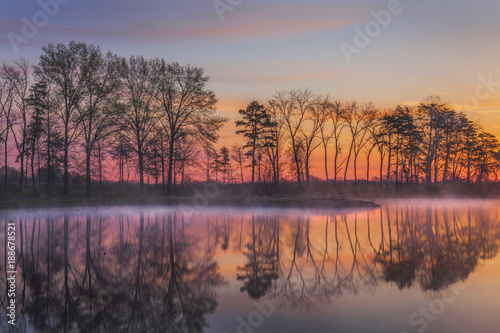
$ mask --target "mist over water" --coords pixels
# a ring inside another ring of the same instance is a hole
[[[317,332],[497,332],[500,290],[500,261],[498,254],[500,239],[499,202],[483,200],[441,200],[386,200],[379,209],[339,211],[252,209],[215,209],[184,211],[173,208],[151,207],[101,207],[97,208],[5,211],[0,214],[0,239],[5,240],[6,223],[15,221],[17,230],[17,327],[12,332]],[[2,332],[10,331],[5,319],[6,295],[6,273],[0,275]],[[5,258],[0,258],[2,272],[5,267]]]

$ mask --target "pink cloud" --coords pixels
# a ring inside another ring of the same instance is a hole
[[[75,38],[82,37],[120,37],[162,41],[172,40],[207,39],[224,40],[249,39],[272,35],[285,35],[327,30],[333,30],[357,23],[353,9],[342,8],[334,5],[314,5],[296,4],[278,5],[271,3],[264,5],[246,4],[239,7],[232,12],[227,12],[227,19],[220,21],[215,10],[201,13],[195,11],[176,16],[171,15],[166,16],[159,12],[147,15],[124,13],[127,19],[111,17],[105,20],[95,17],[91,21],[70,20],[63,22],[50,22],[42,31],[45,36],[66,36],[70,35]],[[2,20],[2,30],[20,30],[20,21],[14,20]],[[356,12],[362,12],[363,8],[356,8]]]

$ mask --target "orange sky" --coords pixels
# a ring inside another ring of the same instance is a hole
[[[348,1],[334,0],[258,0],[235,2],[233,7],[222,15],[215,10],[212,1],[136,0],[105,1],[89,0],[84,2],[74,1],[61,5],[57,14],[53,15],[25,43],[15,46],[6,34],[22,34],[24,18],[30,19],[43,10],[37,1],[0,2],[0,31],[5,32],[0,39],[1,60],[6,61],[24,56],[35,65],[44,45],[74,40],[96,44],[121,56],[140,55],[202,67],[210,78],[209,86],[219,98],[219,111],[230,118],[230,123],[222,130],[220,145],[230,146],[236,141],[233,124],[239,110],[255,99],[263,104],[278,90],[298,89],[308,87],[317,93],[346,101],[354,99],[360,102],[372,101],[380,108],[390,108],[402,103],[415,104],[430,95],[438,95],[482,124],[488,132],[500,137],[500,70],[498,60],[500,45],[498,41],[500,2],[488,0],[474,2],[466,0],[418,1],[401,0],[398,12],[393,14],[382,26],[376,16],[388,11],[389,1],[357,0]],[[341,45],[353,45],[357,51],[348,57]],[[322,167],[314,163],[313,174],[323,176]],[[377,30],[360,43],[369,26]],[[478,105],[471,109],[470,100],[475,100]],[[363,158],[358,164],[363,175]],[[322,158],[315,154],[314,161]]]
[[[478,99],[479,105],[473,107],[462,102],[456,102],[460,100],[459,96],[453,101],[449,100],[450,104],[457,110],[463,110],[471,120],[477,121],[489,132],[500,138],[500,89],[491,94],[491,97],[483,100]],[[230,147],[236,143],[241,144],[245,143],[243,137],[235,134],[236,128],[234,123],[239,117],[238,110],[244,108],[251,101],[247,101],[228,98],[229,99],[221,99],[218,106],[221,114],[229,118],[229,120],[220,133],[220,140],[218,144],[220,147],[224,145]],[[324,179],[325,177],[323,147],[320,145],[312,155],[311,174]],[[370,177],[379,176],[380,160],[378,152],[374,149],[370,157]],[[357,170],[358,179],[366,179],[366,156],[363,151],[358,157]],[[343,134],[343,148],[344,154],[340,159],[340,161],[347,156],[350,140],[347,129]],[[419,104],[420,100],[413,101],[402,101],[392,105],[381,103],[376,106],[383,108],[393,107],[398,104],[411,105]],[[329,167],[329,178],[333,179],[333,147],[330,146],[328,163]],[[348,178],[353,179],[354,173],[351,160],[350,166],[348,172]],[[384,162],[384,176],[387,168],[386,162]],[[343,177],[343,169],[338,175],[338,177]],[[263,103],[267,100],[259,99],[259,102]],[[441,96],[446,100],[446,95]]]

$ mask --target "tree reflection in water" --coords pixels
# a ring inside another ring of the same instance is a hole
[[[225,280],[237,279],[240,291],[253,299],[268,298],[284,308],[310,309],[316,304],[323,304],[347,294],[372,293],[382,284],[394,284],[400,289],[417,287],[424,291],[441,291],[458,281],[465,281],[480,263],[497,256],[500,239],[500,226],[496,207],[491,209],[453,206],[403,206],[386,206],[375,211],[330,215],[309,215],[270,210],[256,214],[224,210],[189,216],[174,210],[133,210],[129,213],[113,212],[78,212],[61,216],[45,214],[0,219],[0,237],[6,240],[6,224],[15,220],[17,228],[17,325],[15,331],[58,332],[203,332],[208,325],[207,315],[215,312],[217,307],[217,289],[226,286]],[[0,276],[1,307],[4,317],[7,303],[5,258],[0,258],[4,272]],[[223,253],[235,258],[244,257],[237,263],[225,263],[225,277],[219,271],[218,260]],[[7,332],[10,328],[3,319],[0,330]]]
[[[25,316],[19,315],[16,331],[25,331],[28,325],[38,332],[202,332],[207,325],[206,315],[215,311],[217,304],[215,288],[225,283],[213,258],[214,251],[206,251],[200,238],[207,237],[199,233],[184,232],[184,220],[179,213],[171,212],[162,216],[154,216],[141,212],[137,214],[66,216],[57,218],[43,217],[30,220],[20,219],[16,220],[21,237],[18,249],[19,263],[22,267],[22,284],[26,285],[22,293],[18,293],[18,307]],[[2,288],[3,301],[2,306],[5,311],[5,289]],[[9,328],[5,324],[3,328],[7,332]]]

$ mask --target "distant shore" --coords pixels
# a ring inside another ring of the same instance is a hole
[[[224,184],[212,182],[178,186],[171,195],[163,195],[162,185],[145,187],[145,195],[139,195],[139,188],[135,183],[122,187],[115,184],[103,184],[102,188],[96,187],[91,197],[87,198],[82,188],[71,192],[68,196],[62,195],[62,188],[54,188],[50,194],[38,192],[38,197],[34,196],[28,188],[21,192],[14,186],[0,192],[0,209],[76,207],[109,206],[136,206],[140,205],[169,206],[183,206],[196,208],[211,207],[248,207],[333,209],[348,208],[370,208],[379,207],[381,200],[386,200],[398,199],[403,200],[420,199],[493,199],[500,198],[500,186],[494,185],[476,186],[478,185],[465,186],[461,184],[447,184],[429,188],[423,184],[411,187],[402,186],[398,187],[382,186],[375,184],[354,186],[353,184],[339,185],[312,184],[301,189],[297,188],[296,184],[282,184],[278,187],[258,185],[252,186],[248,184]],[[343,200],[329,200],[330,191],[340,192],[344,193],[347,199]]]
[[[260,196],[232,197],[221,197],[212,199],[208,199],[193,197],[179,197],[139,196],[133,198],[129,197],[91,198],[92,199],[80,198],[42,198],[20,199],[5,200],[0,203],[0,210],[13,209],[37,208],[78,207],[107,206],[137,206],[141,205],[162,206],[181,206],[187,208],[219,207],[240,208],[287,208],[310,209],[332,209],[355,208],[375,208],[380,207],[376,202],[355,199],[335,200],[325,198],[273,197]]]

